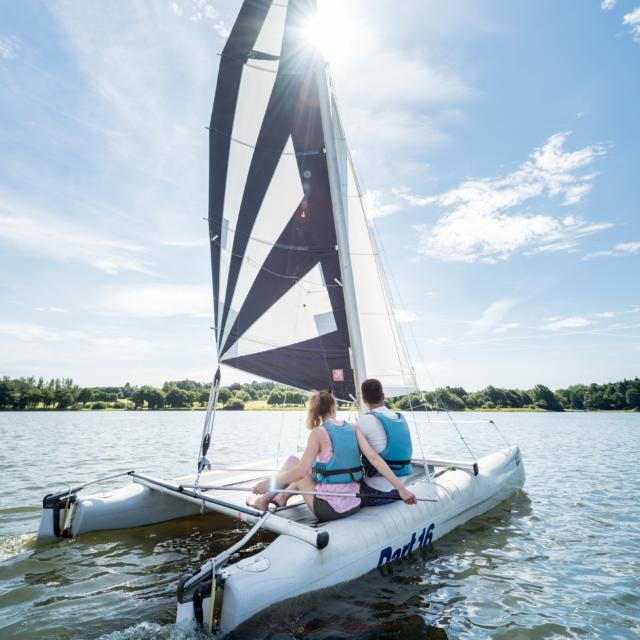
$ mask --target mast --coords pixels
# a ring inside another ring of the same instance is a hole
[[[363,412],[361,393],[361,382],[366,378],[364,350],[361,336],[354,279],[349,248],[349,240],[345,200],[340,180],[331,99],[333,93],[327,62],[321,57],[315,71],[318,90],[320,109],[327,163],[331,198],[339,259],[341,267],[343,292],[348,329],[356,395],[356,404],[360,412]]]

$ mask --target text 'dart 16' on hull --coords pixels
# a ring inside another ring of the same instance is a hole
[[[327,67],[320,51],[310,43],[307,31],[316,14],[315,0],[245,0],[221,55],[210,129],[209,223],[217,363],[303,390],[331,389],[337,399],[360,406],[359,383],[366,377],[380,379],[389,397],[418,391],[413,368],[397,320],[363,202]],[[246,487],[265,469],[277,469],[274,461],[251,463],[234,468],[212,467],[207,455],[215,449],[212,436],[220,377],[219,367],[213,380],[195,474],[167,481],[130,471],[131,484],[111,492],[85,496],[85,485],[45,497],[39,540],[76,536],[89,531],[131,528],[213,511],[253,525],[240,541],[179,581],[177,621],[196,622],[224,634],[275,602],[352,579],[429,544],[466,521],[489,510],[524,486],[525,474],[520,450],[510,445],[487,456],[465,460],[433,460],[423,454],[419,420],[411,420],[422,457],[413,460],[412,474],[405,483],[419,500],[414,507],[397,501],[377,508],[365,508],[347,518],[320,525],[298,495],[284,508],[263,512],[245,505]],[[276,539],[257,554],[230,564],[230,558],[261,528],[277,534]]]

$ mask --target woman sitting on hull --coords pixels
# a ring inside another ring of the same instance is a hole
[[[308,491],[316,494],[331,493],[341,493],[345,496],[302,494],[306,504],[320,522],[324,522],[343,518],[359,511],[361,499],[357,495],[362,477],[361,454],[386,478],[397,491],[401,499],[408,504],[416,504],[415,495],[406,488],[380,456],[372,448],[357,426],[336,419],[336,401],[330,391],[317,391],[311,397],[308,404],[307,425],[311,432],[302,459],[290,456],[281,470],[272,478],[267,478],[255,485],[253,492],[261,495],[256,498],[252,496],[247,500],[248,505],[265,510],[271,501],[278,506],[284,506],[292,494],[277,493],[277,489]]]

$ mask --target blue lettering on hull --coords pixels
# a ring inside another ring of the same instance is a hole
[[[410,541],[406,544],[394,550],[392,547],[387,547],[381,550],[378,565],[379,566],[397,559],[411,553],[417,543],[416,549],[431,543],[433,538],[433,531],[435,527],[434,522],[427,527],[423,529],[419,536],[416,532],[412,533]]]

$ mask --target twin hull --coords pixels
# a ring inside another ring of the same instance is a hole
[[[261,552],[222,569],[224,582],[222,604],[218,622],[220,631],[227,633],[266,607],[301,594],[354,579],[436,540],[458,526],[496,506],[523,486],[525,474],[519,448],[511,447],[477,460],[478,476],[470,469],[442,467],[430,483],[424,478],[409,485],[417,497],[438,500],[410,506],[398,501],[381,507],[365,508],[345,519],[320,525],[316,530],[329,532],[329,545],[321,550],[291,535],[280,535]],[[200,506],[135,483],[108,494],[77,498],[64,506],[65,498],[46,501],[37,538],[42,541],[100,530],[133,528],[197,514],[202,510]],[[195,619],[193,601],[178,603],[177,622],[191,622]],[[209,597],[202,600],[203,619],[208,620]],[[226,482],[239,481],[231,473]]]

